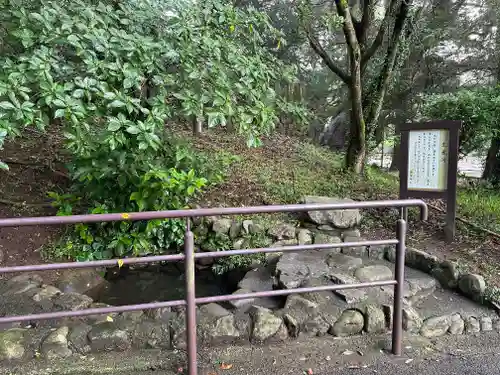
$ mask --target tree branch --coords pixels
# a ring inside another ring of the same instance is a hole
[[[375,39],[368,49],[363,53],[361,60],[362,71],[366,65],[381,45],[383,41],[390,22],[391,18],[395,12],[401,0],[391,0],[390,4],[386,11],[384,18],[380,26]]]
[[[322,45],[313,34],[306,29],[306,34],[310,45],[313,50],[322,58],[323,62],[327,65],[329,69],[337,75],[344,83],[349,84],[352,78],[337,65],[330,56],[324,49]]]

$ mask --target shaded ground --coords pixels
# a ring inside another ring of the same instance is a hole
[[[387,352],[390,339],[389,335],[377,337],[361,337],[347,339],[320,338],[296,341],[264,347],[258,346],[243,346],[227,348],[213,348],[198,353],[199,375],[240,375],[273,373],[277,375],[306,374],[310,368],[312,374],[336,375],[357,374],[396,374],[413,375],[428,374],[453,375],[457,374],[496,375],[498,366],[499,338],[498,334],[484,334],[479,336],[457,336],[451,349],[448,337],[431,341],[414,337],[406,337],[404,341],[404,353],[402,357],[394,357]],[[183,352],[173,353],[154,351],[141,352],[81,357],[49,362],[41,360],[0,368],[1,374],[12,375],[16,374],[33,375],[84,375],[107,374],[122,375],[187,374]]]

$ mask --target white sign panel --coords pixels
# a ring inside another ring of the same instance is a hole
[[[408,190],[431,191],[445,191],[447,187],[448,154],[449,140],[449,130],[411,130],[409,133],[408,176]]]

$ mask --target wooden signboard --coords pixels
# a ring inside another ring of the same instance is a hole
[[[405,124],[400,127],[401,131],[400,190],[400,199],[415,198],[445,199],[447,207],[445,233],[447,241],[451,242],[455,234],[456,208],[457,180],[458,153],[459,130],[461,125],[461,121],[449,121],[445,120],[422,123],[413,123]]]

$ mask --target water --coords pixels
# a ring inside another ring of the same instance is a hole
[[[108,283],[100,289],[97,295],[93,296],[96,301],[116,306],[146,303],[157,301],[179,300],[185,298],[185,284],[184,273],[181,265],[167,265],[169,266],[151,267],[134,270],[127,270],[119,275],[108,279]],[[196,271],[195,286],[197,297],[204,297],[218,295],[229,294],[233,292],[234,288],[228,280],[226,276],[217,276],[209,269],[205,269]]]

